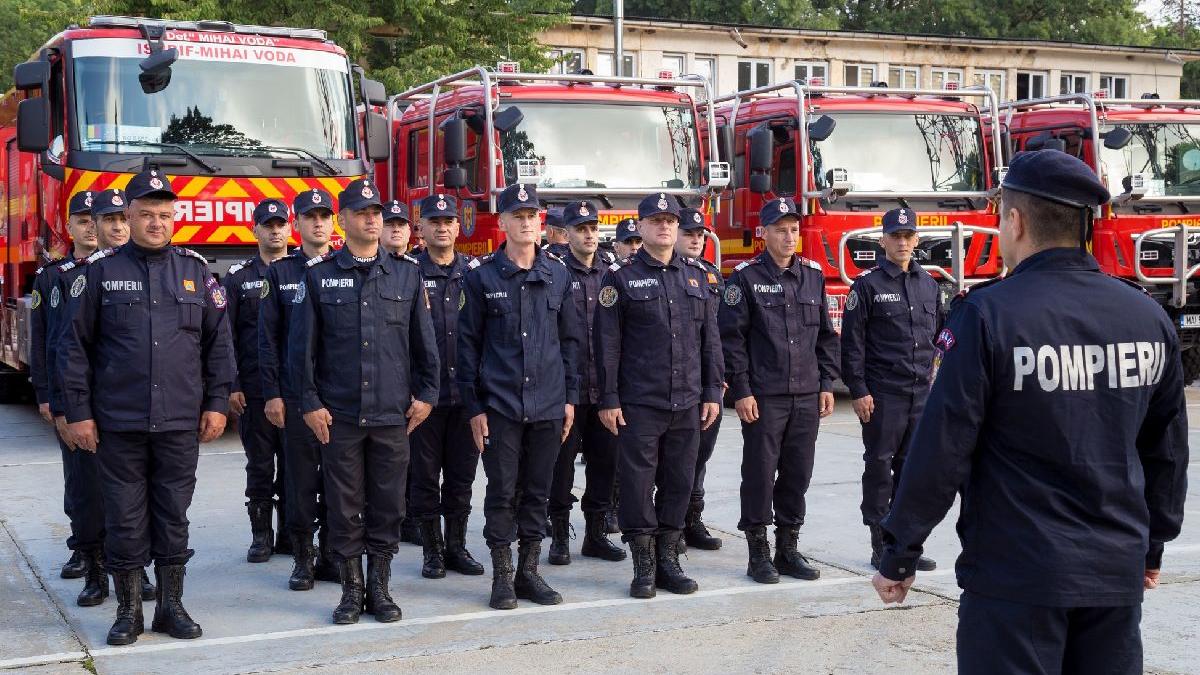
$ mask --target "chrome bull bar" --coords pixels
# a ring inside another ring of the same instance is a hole
[[[971,233],[999,236],[999,228],[963,224],[960,220],[946,226],[921,226],[916,231],[919,238],[927,238],[931,236],[949,236],[951,240],[951,267],[950,271],[939,265],[920,265],[928,272],[937,274],[956,286],[956,292],[960,292],[970,286],[987,280],[992,277],[967,278],[965,274],[966,234]],[[837,265],[840,279],[848,285],[854,284],[848,273],[846,262],[847,242],[851,239],[860,239],[869,240],[882,235],[882,226],[850,230],[843,234],[839,240]]]
[[[1188,250],[1190,245],[1200,246],[1200,242],[1191,245],[1188,240],[1200,234],[1200,228],[1180,225],[1145,231],[1134,235],[1134,257],[1133,266],[1137,280],[1141,283],[1151,285],[1172,285],[1171,306],[1178,308],[1184,307],[1187,300],[1187,282],[1200,271],[1200,264],[1188,266]],[[1173,275],[1168,277],[1151,277],[1146,275],[1142,267],[1142,246],[1147,239],[1161,239],[1165,235],[1172,235],[1174,252],[1174,261]]]

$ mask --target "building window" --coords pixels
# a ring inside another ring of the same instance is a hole
[[[1035,72],[1017,72],[1017,100],[1023,100],[1046,97],[1047,93],[1046,80],[1047,77],[1045,73]]]
[[[1060,75],[1060,94],[1088,93],[1088,75],[1083,73],[1074,73],[1062,72]]]
[[[874,65],[862,64],[846,64],[844,67],[844,80],[845,86],[852,86],[866,87],[870,86],[872,82],[876,81],[876,68]]]
[[[597,75],[604,76],[614,76],[613,66],[614,52],[598,52],[596,67],[595,66],[594,71]],[[631,77],[635,76],[635,59],[632,53],[627,52],[623,54],[623,67],[620,76]]]
[[[903,88],[914,89],[919,87],[919,68],[914,66],[890,66],[888,72],[888,84],[890,88]]]
[[[546,56],[555,62],[548,72],[556,74],[578,74],[583,68],[584,58],[584,54],[583,50],[564,48],[559,49],[557,48],[549,51]]]
[[[686,56],[682,54],[668,54],[664,53],[661,62],[661,70],[669,70],[673,73],[675,77],[680,77],[687,74],[686,61]]]
[[[715,57],[707,56],[697,56],[693,58],[693,65],[692,72],[703,77],[709,81],[712,90],[716,95],[720,91],[718,87],[716,61]]]
[[[738,90],[744,90],[767,86],[771,84],[771,64],[769,60],[748,59],[738,61]]]
[[[1128,77],[1121,75],[1102,74],[1100,77],[1100,89],[1106,89],[1110,98],[1117,98],[1119,99],[1128,98]]]
[[[1006,75],[1005,71],[995,70],[975,69],[973,77],[972,85],[982,85],[987,87],[996,95],[998,100],[1004,100],[1007,98],[1006,81]]]
[[[794,65],[794,79],[798,80],[802,82],[806,82],[811,78],[821,78],[825,80],[825,84],[828,85],[828,71],[827,64],[823,62],[807,62],[797,61]]]
[[[945,89],[948,82],[954,82],[961,86],[964,78],[963,70],[955,68],[944,68],[934,67],[931,72],[931,87],[934,89]]]

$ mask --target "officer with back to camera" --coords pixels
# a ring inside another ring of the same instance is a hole
[[[917,242],[917,215],[909,208],[896,208],[883,215],[881,246],[886,256],[879,265],[860,274],[851,287],[845,305],[841,336],[841,374],[850,391],[854,410],[861,423],[864,446],[861,513],[870,533],[872,567],[877,569],[882,551],[882,535],[879,525],[888,508],[903,467],[909,441],[928,395],[935,337],[940,324],[942,305],[937,281],[912,258]],[[921,558],[916,569],[929,572],[937,567],[933,559]]]
[[[284,432],[267,418],[259,362],[260,307],[269,266],[284,256],[291,231],[286,203],[269,197],[258,204],[253,213],[253,231],[258,247],[257,255],[231,267],[222,282],[228,299],[227,313],[232,330],[237,371],[230,400],[231,412],[239,416],[238,429],[246,457],[246,505],[251,527],[252,541],[246,555],[247,563],[266,563],[273,553],[291,554],[286,515]],[[278,530],[272,529],[272,513],[278,511]]]
[[[409,457],[408,435],[421,425],[438,399],[439,359],[427,298],[416,259],[391,255],[379,243],[384,220],[376,186],[369,178],[350,182],[338,197],[338,218],[347,236],[343,248],[308,261],[306,275],[293,300],[289,365],[297,379],[304,422],[320,442],[331,550],[341,576],[342,596],[332,615],[334,624],[356,624],[364,610],[383,623],[400,620],[401,610],[389,593],[390,565],[399,543]],[[362,554],[367,553],[367,577],[363,581]]]
[[[185,566],[194,553],[189,547],[187,511],[194,492],[200,443],[213,441],[224,431],[231,382],[235,367],[224,292],[200,254],[169,244],[174,231],[174,193],[165,176],[153,168],[133,176],[126,189],[130,242],[122,247],[98,252],[68,291],[78,300],[69,335],[64,337],[63,382],[68,429],[75,444],[98,455],[105,505],[106,563],[114,578],[118,606],[116,619],[107,637],[110,645],[132,644],[143,630],[141,570],[153,559],[158,593],[152,629],[182,639],[198,638],[202,632],[181,604]]]
[[[1010,273],[1004,278],[979,284],[956,300],[936,342],[934,383],[913,437],[895,499],[883,522],[885,551],[873,582],[883,602],[902,602],[913,582],[924,541],[962,493],[958,528],[963,549],[955,567],[962,592],[957,637],[958,668],[962,673],[1142,673],[1140,623],[1143,592],[1158,585],[1165,543],[1178,535],[1183,517],[1188,459],[1186,407],[1178,335],[1165,311],[1136,285],[1105,275],[1082,244],[1088,240],[1091,208],[1109,202],[1109,193],[1085,163],[1056,149],[1016,154],[1001,186],[999,244]]]

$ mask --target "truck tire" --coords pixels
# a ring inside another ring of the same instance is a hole
[[[1185,386],[1190,385],[1200,376],[1200,346],[1195,346],[1183,351],[1182,356],[1182,361]]]

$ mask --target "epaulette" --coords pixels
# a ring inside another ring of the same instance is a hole
[[[600,250],[599,254],[602,264],[611,264],[615,262],[616,258],[615,254],[609,251]]]
[[[494,253],[490,253],[471,259],[468,262],[468,269],[474,269],[479,267],[483,264],[487,263],[494,259]]]
[[[231,275],[243,269],[252,263],[253,258],[241,262],[233,264],[229,269],[227,273]]]
[[[1105,273],[1106,275],[1123,283],[1137,289],[1146,296],[1150,296],[1150,294],[1144,286],[1130,279],[1123,278],[1112,274]]]
[[[990,286],[1007,278],[1003,276],[998,276],[972,285],[965,288],[957,294],[955,296],[951,301],[952,304],[967,297],[970,292],[976,290]]]
[[[566,265],[565,261],[559,256],[551,251],[547,248],[542,251],[549,259],[556,261],[561,264]]]
[[[60,273],[65,273],[73,269],[78,265],[86,261],[79,261],[71,260],[59,266]],[[40,275],[41,270],[37,271]]]
[[[43,270],[56,265],[60,265],[64,260],[68,259],[64,257],[49,260],[43,265],[36,270],[35,274],[40,275]]]
[[[173,250],[178,254],[195,258],[201,261],[207,265],[208,261],[203,255],[190,248],[179,246],[172,246]]]
[[[336,254],[337,250],[332,250],[310,259],[305,264],[306,268],[311,267],[330,259]]]
[[[758,258],[756,257],[751,259],[743,261],[734,267],[734,271],[739,271],[759,262]]]
[[[802,256],[797,256],[797,260],[802,264],[806,266],[816,270],[821,271],[822,269],[821,265],[815,261]]]
[[[703,271],[707,271],[707,270],[699,259],[691,257],[684,257],[685,261],[690,265],[699,269]]]
[[[622,267],[627,266],[633,262],[633,256],[627,256],[617,260],[610,265],[609,268],[610,271],[615,272],[622,268]]]
[[[854,278],[857,279],[865,277],[876,271],[879,267],[874,267],[861,272]]]
[[[407,254],[400,254],[399,258],[406,261],[419,266],[419,261],[415,258]]]
[[[117,248],[113,247],[102,249],[97,251],[85,259],[85,264],[90,264],[95,262],[116,252]]]

